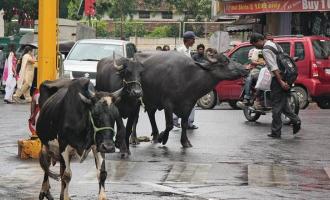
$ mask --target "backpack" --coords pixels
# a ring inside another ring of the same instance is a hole
[[[280,50],[277,50],[273,47],[268,45],[264,46],[264,49],[268,49],[272,51],[276,56],[277,62],[279,69],[280,70],[284,81],[285,81],[290,85],[291,85],[296,81],[298,74],[298,69],[296,64],[292,58],[286,53],[281,50],[281,48],[279,44],[275,43],[276,47]]]

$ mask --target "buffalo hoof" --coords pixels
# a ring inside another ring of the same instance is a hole
[[[138,138],[136,137],[130,137],[130,142],[129,143],[133,145],[139,145],[140,143]]]
[[[153,143],[158,143],[159,134],[157,133],[152,133],[151,136],[153,137],[152,140]]]
[[[185,148],[189,148],[193,147],[189,140],[185,140],[187,141],[181,141],[181,143],[184,149]]]
[[[49,191],[45,192],[40,192],[39,196],[39,200],[43,200],[46,196],[46,199],[51,200],[53,200],[54,199],[50,193]]]
[[[169,135],[169,133],[162,132],[159,134],[158,141],[158,142],[163,144],[164,145],[167,143]]]

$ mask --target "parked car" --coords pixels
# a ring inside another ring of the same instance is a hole
[[[116,56],[120,57],[133,58],[133,57],[137,50],[134,44],[130,42],[122,40],[102,39],[86,39],[77,41],[73,47],[64,61],[64,72],[63,77],[70,78],[70,79],[75,78],[83,77],[90,78],[95,85],[95,81],[98,61],[104,58],[109,56],[113,56],[113,52],[115,52]]]
[[[278,43],[283,49],[287,53],[292,57],[297,57],[298,59],[296,63],[298,67],[298,77],[294,85],[294,89],[297,93],[299,100],[300,108],[305,109],[311,101],[315,101],[321,109],[330,109],[330,38],[319,36],[309,36],[295,35],[293,36],[278,36],[274,37],[274,41]],[[221,81],[210,93],[199,100],[198,104],[203,108],[210,109],[215,106],[217,102],[229,102],[231,107],[236,108],[236,103],[239,99],[241,93],[241,89],[244,82],[243,78],[231,81]],[[245,42],[238,45],[228,53],[228,56],[234,60],[244,65],[249,63],[248,58],[248,52],[253,47],[250,43]]]

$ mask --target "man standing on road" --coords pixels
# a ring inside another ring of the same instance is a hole
[[[281,138],[281,132],[282,124],[281,115],[282,113],[286,115],[290,119],[293,124],[293,134],[296,134],[300,130],[301,126],[301,122],[299,117],[293,112],[288,103],[288,98],[290,87],[282,78],[281,72],[277,63],[277,58],[275,54],[271,50],[263,47],[269,46],[273,47],[278,51],[283,51],[282,49],[277,47],[275,43],[269,40],[266,40],[264,36],[258,33],[253,33],[250,38],[250,43],[259,49],[263,49],[263,56],[265,60],[266,65],[271,73],[272,77],[271,88],[272,110],[272,119],[273,117],[271,128],[271,133],[267,136],[274,138]]]
[[[191,52],[190,47],[192,47],[195,42],[196,35],[192,31],[188,31],[183,34],[183,42],[184,44],[177,49],[177,51],[182,53],[191,58]],[[198,127],[197,126],[193,124],[194,120],[195,112],[195,107],[194,107],[191,112],[188,119],[188,129],[198,129]],[[174,114],[173,115],[173,125],[179,128],[181,127],[178,121],[179,118]]]
[[[205,62],[205,56],[204,54],[205,50],[205,46],[203,44],[199,44],[198,46],[197,44],[197,53],[192,56],[193,59],[197,62],[201,63]]]

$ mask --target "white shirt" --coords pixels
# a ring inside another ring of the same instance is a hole
[[[274,71],[279,69],[277,62],[276,55],[269,49],[263,49],[263,56],[266,63],[268,69],[271,73],[273,77],[275,76],[273,72]],[[279,50],[275,44],[275,43],[269,40],[268,39],[264,45],[265,46],[269,45],[277,50]]]
[[[191,50],[188,48],[183,44],[182,46],[181,44],[181,46],[177,48],[177,51],[182,53],[191,58]]]

